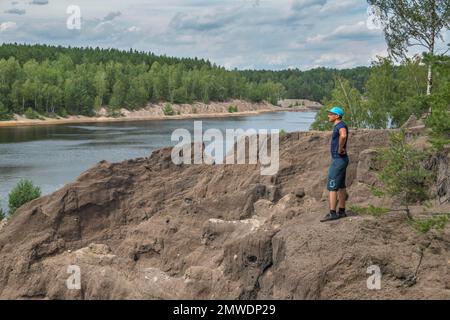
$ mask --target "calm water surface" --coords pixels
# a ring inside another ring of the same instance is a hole
[[[187,120],[169,120],[80,124],[26,127],[0,128],[0,195],[1,207],[6,208],[7,196],[9,192],[19,180],[24,178],[32,180],[36,185],[40,186],[43,194],[48,194],[58,189],[67,183],[72,181],[84,171],[102,160],[114,162],[140,157],[145,157],[150,155],[152,151],[168,146],[175,145],[171,140],[171,133],[178,128],[184,128],[193,132],[193,119]],[[298,131],[308,131],[314,119],[316,113],[290,112],[280,112],[238,117],[195,119],[203,122],[203,130],[211,128],[217,128],[225,134],[225,129],[279,129],[287,132]]]

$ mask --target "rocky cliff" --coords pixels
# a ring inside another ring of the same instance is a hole
[[[381,217],[353,215],[346,219],[324,224],[318,221],[327,211],[325,181],[329,160],[328,149],[330,133],[308,132],[287,134],[281,138],[280,169],[277,175],[270,177],[261,176],[258,165],[173,165],[168,148],[154,152],[151,156],[118,163],[101,162],[81,175],[78,179],[52,194],[35,200],[22,207],[0,231],[0,298],[50,299],[351,299],[450,298],[450,226],[423,234],[412,229],[402,212],[393,212]],[[388,140],[388,131],[357,130],[351,133],[350,157],[351,163],[348,172],[350,204],[396,206],[391,199],[375,199],[369,192],[370,186],[376,183],[372,154],[374,148],[385,146]],[[81,273],[81,290],[67,290],[66,281],[70,264],[79,266]],[[369,276],[366,269],[372,265],[380,266],[381,276],[381,290],[369,290],[366,283]],[[449,172],[441,164],[449,160],[447,155],[435,163],[446,176]],[[435,209],[450,212],[448,205],[434,201]],[[425,215],[418,207],[413,210],[414,216]]]

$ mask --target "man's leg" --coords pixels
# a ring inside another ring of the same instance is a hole
[[[346,169],[348,165],[348,160],[344,159],[333,159],[333,160],[328,173],[328,179],[327,186],[329,193],[329,201],[330,213],[320,222],[324,222],[332,220],[336,220],[340,218],[346,217],[345,209],[345,205],[347,198],[346,186],[345,183]],[[339,195],[339,212],[337,212],[337,204]]]
[[[337,212],[336,213],[337,202],[337,198],[338,192],[333,190],[330,190],[330,186],[329,188],[329,199],[330,213],[329,213],[321,220],[319,221],[324,222],[340,219],[339,218],[339,216]]]
[[[330,211],[336,211],[337,205],[337,200],[338,192],[334,191],[329,191],[329,203]]]
[[[339,207],[338,214],[340,218],[342,218],[347,217],[346,210],[346,202],[348,198],[348,194],[346,188],[340,188],[338,192]]]
[[[341,188],[343,189],[339,189],[338,193],[339,205],[339,210],[342,210],[342,208],[345,212],[347,196],[347,192],[346,188]]]
[[[339,216],[336,211],[337,203],[337,199],[338,189],[336,186],[336,172],[337,174],[335,161],[333,161],[330,167],[328,174],[327,184],[327,188],[329,192],[329,199],[330,213],[329,213],[320,221],[323,222],[330,221],[339,219]]]

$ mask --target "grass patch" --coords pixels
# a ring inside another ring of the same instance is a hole
[[[446,214],[445,214],[428,218],[423,218],[412,220],[409,222],[412,227],[419,232],[423,233],[427,233],[428,232],[432,229],[440,230],[444,229],[446,225],[449,221],[450,215],[450,213]]]
[[[69,115],[65,108],[62,108],[58,113],[58,115],[64,118],[70,117],[69,116]]]
[[[164,105],[163,110],[164,115],[169,116],[171,116],[175,114],[174,110],[173,109],[171,104],[168,103]]]
[[[108,117],[117,118],[122,117],[124,116],[120,110],[114,109],[108,109],[107,114]]]
[[[13,114],[3,105],[1,101],[0,102],[0,121],[5,121],[14,119],[13,118]]]
[[[349,208],[352,212],[353,212],[358,215],[369,215],[373,216],[378,217],[382,216],[390,212],[390,209],[386,208],[382,208],[373,206],[374,205],[370,205],[367,207],[362,207],[354,205]]]
[[[50,112],[47,113],[47,112],[43,114],[45,117],[49,118],[56,119],[58,118],[58,114]]]
[[[231,113],[239,112],[238,111],[238,107],[235,105],[230,105],[228,108],[228,112]]]
[[[25,117],[29,119],[33,119],[44,120],[44,118],[39,115],[36,111],[29,107],[25,112]]]

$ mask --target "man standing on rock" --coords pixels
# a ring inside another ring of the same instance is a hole
[[[348,197],[345,181],[346,179],[346,170],[349,163],[349,159],[347,153],[348,127],[342,119],[344,116],[344,112],[341,108],[336,106],[329,110],[328,116],[328,120],[334,124],[331,142],[331,153],[332,161],[329,169],[327,183],[327,188],[329,192],[329,200],[330,212],[320,222],[325,222],[339,219],[347,216],[345,210],[346,201]],[[336,212],[338,199],[339,199],[339,210]]]

